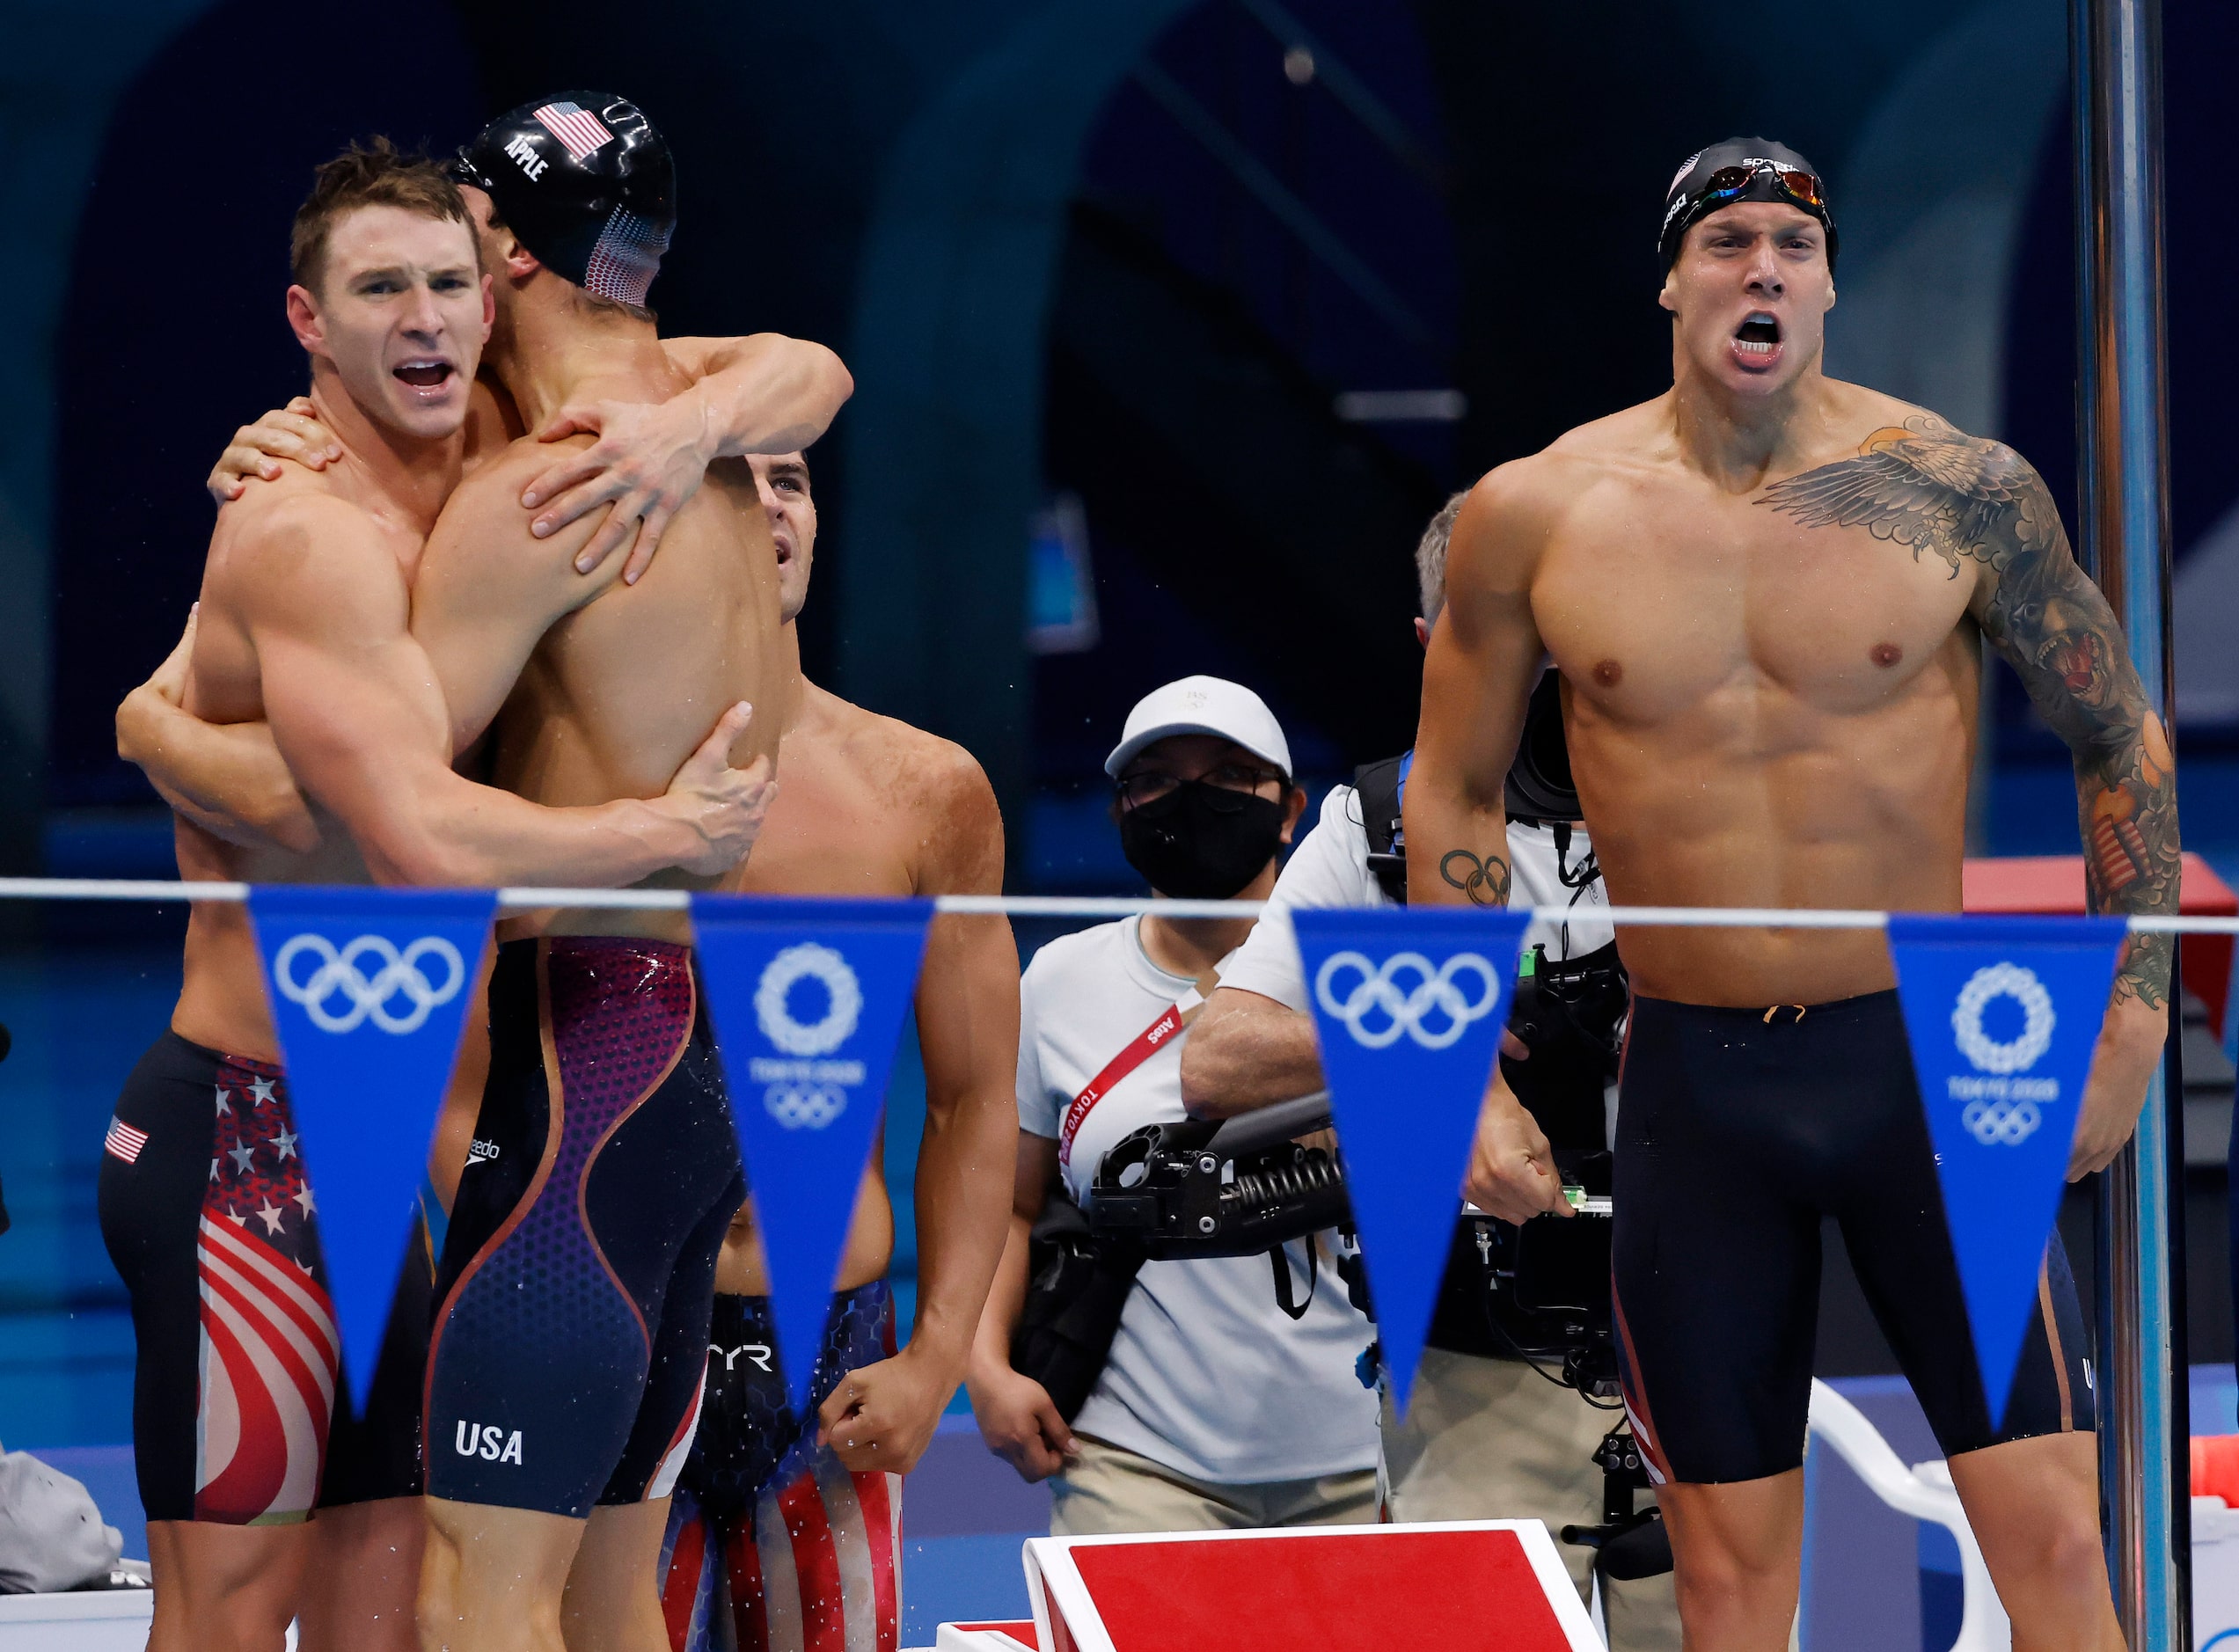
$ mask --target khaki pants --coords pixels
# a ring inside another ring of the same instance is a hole
[[[1597,1409],[1574,1391],[1557,1386],[1522,1363],[1425,1349],[1415,1382],[1407,1421],[1396,1422],[1387,1399],[1381,1422],[1388,1516],[1396,1523],[1533,1517],[1545,1522],[1584,1598],[1589,1592],[1592,1551],[1560,1542],[1562,1526],[1600,1523],[1603,1472],[1590,1459],[1603,1436],[1622,1420],[1622,1412]],[[1679,1652],[1680,1631],[1671,1575],[1606,1586],[1605,1608],[1613,1652]]]
[[[1271,1527],[1377,1523],[1377,1473],[1367,1469],[1313,1479],[1245,1484],[1214,1484],[1194,1480],[1129,1451],[1087,1436],[1076,1435],[1080,1451],[1065,1473],[1051,1480],[1053,1537],[1162,1531],[1262,1529]]]

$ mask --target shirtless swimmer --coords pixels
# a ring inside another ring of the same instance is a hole
[[[1673,389],[1493,471],[1476,486],[1452,535],[1448,607],[1430,640],[1406,821],[1410,901],[1500,903],[1507,892],[1501,786],[1543,650],[1562,671],[1566,728],[1585,815],[1613,903],[1957,911],[1983,644],[1999,650],[2074,757],[2090,904],[2101,912],[2174,913],[2179,866],[2172,755],[2104,598],[2077,566],[2043,479],[2011,449],[1821,370],[1837,238],[1816,169],[1776,143],[1746,138],[1704,150],[1682,165],[1665,201],[1661,304],[1672,314]],[[1822,1217],[1839,1220],[1858,1277],[1934,1428],[2022,1649],[2120,1648],[2101,1546],[2091,1407],[2073,1283],[2055,1235],[2004,1426],[1987,1414],[1883,937],[1849,931],[1620,927],[1635,993],[1616,1150],[1614,1268],[1629,1415],[1660,1483],[1688,1644],[1734,1652],[1786,1646],[1797,1598],[1805,1428]],[[2133,936],[2119,969],[2072,1148],[2072,1178],[2104,1167],[2131,1133],[2167,1032],[2171,951],[2164,937]],[[1482,1119],[1471,1196],[1512,1220],[1559,1204],[1543,1138],[1497,1087]]]

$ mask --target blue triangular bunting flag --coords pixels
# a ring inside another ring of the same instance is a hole
[[[247,901],[285,1068],[288,1095],[303,1141],[304,1217],[318,1212],[318,1236],[352,1394],[361,1414],[376,1365],[436,1117],[451,1075],[496,904],[492,891],[254,886]],[[284,1238],[289,1217],[262,1212],[241,1231],[270,1240]],[[213,1164],[212,1177],[261,1173],[252,1151],[245,1165]]]
[[[1378,1334],[1396,1409],[1404,1415],[1460,1208],[1460,1194],[1485,1089],[1493,1071],[1527,913],[1495,909],[1297,910],[1292,917],[1377,1319]]]
[[[1892,914],[1888,933],[1911,1053],[1935,1155],[1945,1214],[1988,1410],[2001,1427],[2038,1289],[2038,1274],[2060,1203],[2082,1099],[2126,932],[2118,918],[1975,917]]]
[[[848,1230],[881,1114],[886,1083],[913,994],[933,909],[930,901],[819,900],[697,894],[692,907],[699,961],[766,1261],[779,1353],[794,1414],[804,1417]]]

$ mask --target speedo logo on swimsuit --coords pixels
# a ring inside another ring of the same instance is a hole
[[[728,1349],[711,1342],[709,1346],[710,1359],[721,1358],[726,1371],[733,1370],[741,1356],[747,1356],[750,1363],[766,1374],[775,1374],[771,1363],[773,1350],[769,1345],[746,1344]]]
[[[477,1138],[471,1142],[468,1160],[469,1165],[494,1160],[500,1157],[501,1148],[494,1141],[487,1141]]]
[[[516,1429],[509,1435],[497,1425],[479,1425],[462,1421],[456,1425],[455,1449],[458,1455],[495,1462],[523,1463],[522,1432]]]

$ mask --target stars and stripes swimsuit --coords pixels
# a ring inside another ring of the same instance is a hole
[[[716,1297],[710,1333],[706,1385],[699,1429],[674,1493],[662,1560],[664,1610],[672,1652],[894,1652],[897,1645],[902,1476],[881,1472],[851,1473],[830,1447],[816,1444],[816,1411],[847,1374],[895,1352],[894,1298],[882,1280],[835,1296],[804,1416],[793,1415],[773,1356],[775,1338],[767,1297]]]
[[[269,1064],[220,1054],[166,1032],[146,1052],[122,1089],[106,1142],[98,1193],[104,1242],[129,1292],[136,1340],[134,1430],[138,1488],[148,1519],[240,1524],[280,1524],[304,1519],[318,1501],[338,1386],[339,1338],[322,1268],[316,1211],[281,1071]]]

